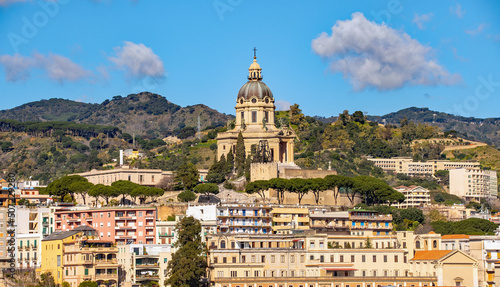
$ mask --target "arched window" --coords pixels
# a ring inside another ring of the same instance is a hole
[[[226,244],[225,240],[221,240],[220,244],[220,248],[223,249],[225,249],[226,248]]]
[[[420,249],[421,247],[420,241],[416,241],[416,245],[415,243],[416,247],[416,249]]]

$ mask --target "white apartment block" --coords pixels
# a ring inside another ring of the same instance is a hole
[[[396,204],[394,206],[398,208],[421,207],[430,204],[430,193],[428,189],[418,186],[413,185],[408,187],[404,186],[400,186],[395,188],[395,190],[401,192],[405,197],[405,202]]]
[[[471,169],[479,169],[480,165],[479,162],[456,162],[445,160],[432,160],[425,162],[414,162],[412,158],[402,157],[396,157],[387,159],[381,158],[374,158],[368,157],[367,159],[373,162],[375,166],[382,168],[385,171],[396,173],[400,173],[412,176],[419,175],[434,175],[436,171],[441,170],[451,170],[460,168]]]
[[[470,170],[461,168],[463,169],[458,169],[450,170],[449,178],[450,184],[450,193],[463,198],[470,199],[480,200],[480,198],[489,197],[496,197],[498,192],[497,181],[497,175],[496,171],[474,169]]]
[[[50,234],[49,225],[49,208],[28,208],[24,206],[16,206],[16,253],[16,268],[36,268],[40,267],[41,261],[41,240]]]
[[[154,281],[160,283],[160,286],[164,286],[163,283],[167,277],[167,267],[168,263],[171,259],[172,249],[170,244],[130,244],[128,245],[120,245],[118,248],[118,256],[117,254],[118,263],[121,267],[119,273],[119,281],[124,282],[121,286],[145,286]]]

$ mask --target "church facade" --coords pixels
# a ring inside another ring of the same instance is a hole
[[[262,80],[262,70],[254,55],[253,61],[249,68],[248,82],[243,85],[238,93],[236,101],[236,114],[235,127],[223,133],[219,133],[217,137],[217,155],[219,159],[223,155],[227,156],[230,150],[235,154],[236,144],[239,133],[241,132],[244,140],[246,155],[250,155],[253,144],[257,148],[263,141],[267,141],[268,151],[272,162],[277,163],[294,165],[294,140],[296,136],[292,129],[287,127],[275,128],[275,100],[270,89]]]

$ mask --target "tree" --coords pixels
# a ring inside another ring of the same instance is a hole
[[[365,118],[364,114],[360,111],[357,111],[352,114],[352,120],[359,123],[364,124],[365,120]]]
[[[194,165],[190,163],[190,164],[185,163],[179,167],[174,178],[175,181],[182,183],[183,186],[185,190],[192,189],[198,182],[198,171]]]
[[[71,287],[69,283],[65,281],[63,281],[62,286],[63,287]]]
[[[130,195],[132,191],[133,190],[140,185],[137,184],[127,180],[119,180],[112,183],[111,186],[115,187],[122,196],[121,203],[124,204],[125,204],[125,198],[127,194]]]
[[[88,194],[96,198],[96,200],[100,197],[101,197],[105,200],[107,205],[109,204],[109,200],[110,198],[118,196],[119,194],[118,190],[114,187],[101,184],[98,184],[91,187]]]
[[[134,199],[134,203],[136,203],[137,198],[139,197],[140,201],[140,204],[142,204],[142,201],[146,199],[145,198],[147,195],[150,187],[138,185],[131,191],[130,196]],[[140,199],[142,198],[143,200]]]
[[[265,180],[258,180],[251,182],[246,185],[245,190],[246,193],[251,194],[256,193],[260,195],[264,202],[265,202],[265,191],[269,189],[269,181]]]
[[[303,197],[307,194],[310,189],[310,184],[307,180],[300,178],[293,178],[289,180],[290,184],[290,192],[296,193],[298,198],[299,204],[301,204],[301,201]]]
[[[238,135],[236,146],[235,159],[235,164],[236,172],[238,177],[244,175],[245,170],[245,166],[246,154],[244,140],[241,131],[240,131]]]
[[[363,248],[371,249],[369,248],[373,248],[372,245],[370,238],[367,236],[365,243],[365,247]]]
[[[194,187],[193,191],[196,193],[201,194],[201,193],[207,195],[205,196],[209,196],[209,194],[217,194],[219,193],[219,189],[217,185],[213,183],[203,183],[205,184],[200,184]]]
[[[231,175],[232,172],[234,167],[234,158],[233,153],[231,148],[227,156],[226,160],[226,164],[224,168],[224,174],[227,175]]]
[[[94,281],[85,281],[81,282],[78,286],[79,287],[98,287],[98,283]]]
[[[283,178],[273,178],[268,181],[269,187],[270,188],[274,189],[277,193],[278,204],[283,204],[285,192],[290,189],[290,184],[288,180]]]
[[[193,191],[189,190],[182,191],[184,192],[179,193],[177,197],[180,202],[189,202],[195,200],[197,196],[196,195]]]
[[[69,188],[75,193],[80,194],[82,197],[84,204],[86,204],[86,198],[90,189],[92,188],[93,184],[87,181],[77,181],[72,183],[71,183]]]
[[[199,221],[190,216],[191,217],[184,217],[176,226],[178,238],[173,247],[177,248],[177,251],[172,254],[172,259],[168,262],[167,271],[169,278],[164,281],[165,285],[180,287],[196,287],[201,285],[201,278],[206,276],[207,261],[205,255],[205,247],[201,240],[201,225]]]
[[[77,191],[71,187],[75,187],[78,185],[72,185],[73,183],[78,182],[87,182],[89,181],[85,178],[79,175],[73,175],[69,176],[65,176],[56,180],[52,182],[47,186],[46,191],[51,195],[59,196],[62,200],[66,194],[70,194],[73,201],[74,197],[74,193]]]
[[[56,286],[55,281],[53,277],[51,272],[45,272],[40,275],[40,280],[38,284],[37,283],[37,287],[54,287]]]
[[[313,192],[315,199],[315,203],[318,204],[319,204],[319,196],[321,192],[327,189],[326,181],[322,178],[315,178],[311,179],[308,179],[309,186],[309,190]]]
[[[442,183],[444,185],[448,185],[449,183],[449,171],[447,170],[439,170],[435,172],[435,177],[439,179],[437,180]]]
[[[327,189],[332,190],[335,202],[335,206],[337,206],[337,199],[340,191],[339,186],[340,188],[342,178],[338,175],[328,175],[324,177],[325,184]]]

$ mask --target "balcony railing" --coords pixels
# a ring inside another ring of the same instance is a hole
[[[99,265],[108,264],[117,264],[117,259],[109,259],[111,260],[105,259],[101,259],[103,260],[95,260],[95,264]]]

